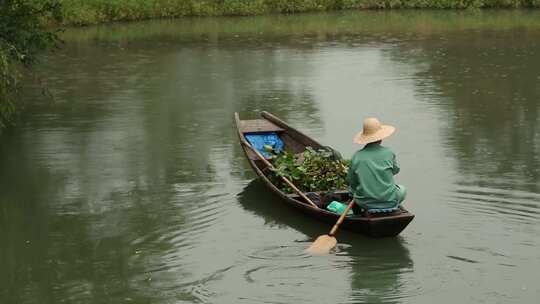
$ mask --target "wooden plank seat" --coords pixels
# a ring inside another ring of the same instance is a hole
[[[254,120],[244,120],[240,121],[240,131],[243,133],[248,133],[269,132],[282,132],[285,130],[284,129],[278,126],[267,120],[263,119],[256,119]]]

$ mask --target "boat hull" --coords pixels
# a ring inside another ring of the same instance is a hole
[[[236,112],[235,117],[238,133],[242,148],[250,165],[259,177],[269,189],[280,197],[282,202],[317,220],[333,225],[338,219],[340,215],[321,208],[316,208],[303,201],[299,195],[290,195],[283,192],[273,184],[263,171],[267,167],[264,163],[256,158],[244,136],[249,130],[242,129],[242,122]],[[341,227],[347,230],[372,237],[391,237],[396,236],[403,231],[414,218],[414,215],[402,207],[400,210],[389,214],[357,216],[346,217],[341,226]],[[303,151],[307,145],[319,149],[322,145],[299,131],[293,128],[268,112],[262,112],[261,115],[264,119],[283,130],[284,138],[290,140],[296,140],[296,145],[289,142],[290,150]]]

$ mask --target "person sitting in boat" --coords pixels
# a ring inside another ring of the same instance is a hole
[[[382,125],[377,118],[367,118],[363,123],[363,131],[354,137],[354,143],[366,145],[354,154],[351,160],[351,164],[348,171],[347,179],[356,204],[356,214],[358,211],[367,212],[389,212],[395,210],[406,197],[406,190],[404,186],[396,184],[394,180],[394,175],[400,171],[395,154],[388,148],[381,145],[382,140],[394,133],[395,127],[387,125]]]

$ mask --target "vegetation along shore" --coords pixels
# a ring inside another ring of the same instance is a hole
[[[71,25],[85,25],[116,21],[128,21],[161,18],[172,18],[192,16],[240,16],[270,14],[289,14],[306,12],[363,9],[398,9],[402,8],[411,9],[456,9],[479,8],[525,8],[540,7],[540,0],[106,0],[60,0],[63,6],[63,23]]]

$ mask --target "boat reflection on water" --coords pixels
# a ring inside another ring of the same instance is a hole
[[[315,238],[318,235],[323,234],[326,228],[329,232],[328,225],[316,220],[307,217],[291,206],[281,201],[281,198],[269,189],[258,177],[249,183],[238,196],[239,202],[243,208],[263,218],[266,225],[283,227],[284,229],[288,227],[292,228],[306,235],[311,238]]]
[[[351,297],[353,302],[379,303],[392,303],[397,302],[419,290],[412,284],[405,284],[407,275],[413,271],[413,264],[404,240],[400,237],[376,239],[371,238],[343,230],[338,232],[337,238],[339,243],[336,254],[347,258],[350,269]],[[292,228],[306,235],[306,248],[316,237],[329,231],[331,226],[310,218],[306,217],[288,205],[279,201],[280,197],[271,192],[258,178],[248,184],[238,196],[239,202],[243,208],[263,218],[266,225],[288,229]]]
[[[420,285],[410,281],[414,270],[414,266],[405,242],[399,237],[394,238],[376,239],[366,238],[362,237],[352,241],[349,245],[341,249],[340,254],[345,254],[351,257],[351,277],[352,297],[351,301],[355,303],[400,303],[403,299],[411,296],[421,291]],[[341,238],[338,238],[339,242],[342,242]]]

